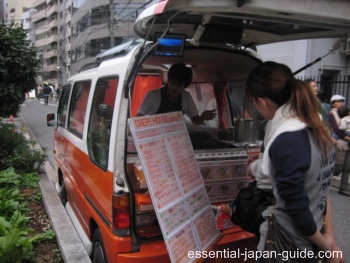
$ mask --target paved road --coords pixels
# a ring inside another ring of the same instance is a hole
[[[50,127],[46,125],[46,113],[57,113],[58,103],[53,102],[49,102],[49,105],[44,105],[44,100],[42,99],[38,100],[34,99],[27,99],[21,107],[20,115],[24,118],[30,127],[36,137],[38,141],[41,146],[47,147],[47,151],[51,165],[53,166],[54,162],[53,156],[54,144],[54,127]]]
[[[52,112],[56,113],[57,109],[57,103],[51,103],[47,106],[43,105],[43,100],[38,101],[33,99],[31,99],[25,101],[25,102],[21,109],[21,115],[26,121],[37,138],[40,144],[48,148],[48,152],[50,163],[53,164],[53,135],[54,127],[48,127],[46,124],[46,114]],[[348,197],[342,196],[337,193],[337,188],[332,187],[330,192],[333,206],[335,235],[339,245],[346,259],[346,262],[350,262],[350,236],[347,231],[350,226],[350,198]]]
[[[57,103],[51,102],[47,107],[43,103],[43,99],[39,102],[33,99],[31,100],[26,100],[21,109],[21,119],[30,127],[29,131],[32,138],[34,137],[38,140],[39,144],[48,148],[49,162],[45,163],[45,171],[47,176],[44,175],[40,181],[40,187],[43,194],[43,201],[57,236],[57,240],[64,260],[67,263],[87,263],[91,261],[76,232],[71,221],[68,216],[53,186],[57,181],[57,172],[54,171],[53,166],[53,135],[54,127],[48,127],[46,124],[46,114],[52,112],[56,113],[57,109]]]

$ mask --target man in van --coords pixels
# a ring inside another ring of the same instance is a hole
[[[194,125],[199,125],[207,120],[212,120],[217,115],[216,110],[207,110],[202,113],[203,114],[199,116],[197,108],[190,93],[184,90],[188,87],[192,80],[192,70],[183,63],[172,64],[167,74],[168,80],[168,84],[159,89],[152,90],[148,92],[143,100],[139,110],[137,116],[141,116],[159,114],[177,111],[181,111],[189,117]]]

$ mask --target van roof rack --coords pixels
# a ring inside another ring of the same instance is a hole
[[[79,68],[78,73],[83,71],[97,67],[102,63],[100,62],[92,62],[94,63],[90,63],[86,64]]]
[[[104,61],[110,59],[127,54],[130,51],[131,47],[132,47],[143,42],[144,41],[140,38],[136,39],[131,40],[116,46],[98,54],[95,58],[95,62],[89,63],[79,68],[78,73],[89,69],[97,67]]]
[[[132,47],[145,41],[140,38],[137,39],[133,39],[131,40],[114,47],[107,50],[98,54],[95,58],[95,62],[99,62],[127,54],[130,51],[131,47]]]

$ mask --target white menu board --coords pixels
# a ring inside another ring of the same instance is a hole
[[[163,114],[131,118],[129,120],[130,127],[144,172],[153,204],[171,260],[173,263],[192,262],[196,259],[188,258],[188,251],[205,251],[220,234],[208,197],[200,171],[196,161],[195,156],[182,113],[176,112]]]

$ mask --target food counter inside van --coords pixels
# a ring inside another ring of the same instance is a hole
[[[247,168],[248,158],[253,158],[259,154],[261,143],[259,131],[262,127],[261,121],[254,119],[256,115],[253,111],[249,101],[244,100],[244,80],[232,81],[204,82],[208,80],[199,81],[201,65],[199,64],[192,68],[196,80],[186,89],[191,95],[200,113],[206,110],[217,109],[218,115],[212,120],[206,121],[201,125],[193,125],[189,118],[185,116],[188,134],[194,151],[195,159],[199,169],[217,226],[223,234],[211,249],[232,249],[240,247],[245,243],[245,249],[256,250],[257,240],[255,236],[242,230],[231,222],[231,211],[232,204],[240,189],[246,186],[251,179],[248,175]],[[135,231],[137,236],[142,239],[157,238],[162,234],[158,221],[145,175],[145,169],[142,165],[141,159],[137,154],[134,138],[129,134],[128,138],[127,159],[127,170],[134,194],[135,210]],[[144,65],[143,68],[152,68],[154,73],[140,71],[133,88],[133,96],[131,102],[131,113],[136,117],[137,109],[141,102],[140,97],[144,97],[149,90],[161,87],[166,74],[165,65]],[[139,126],[147,126],[146,120],[140,119]],[[152,84],[148,86],[143,83]],[[188,169],[189,174],[192,169]]]

